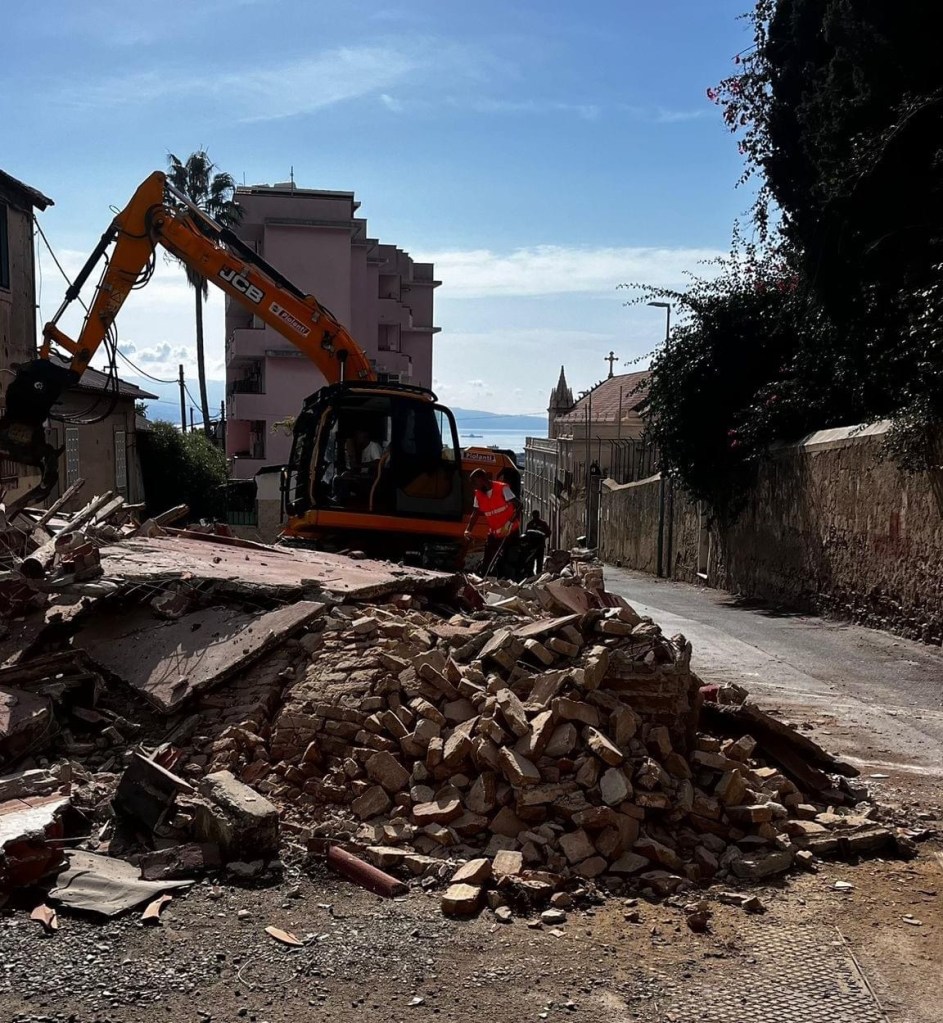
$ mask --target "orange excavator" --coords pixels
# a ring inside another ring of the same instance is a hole
[[[41,469],[41,483],[27,495],[32,502],[44,499],[57,487],[59,452],[46,441],[45,424],[62,392],[76,384],[103,343],[115,346],[115,318],[131,291],[148,283],[158,245],[241,303],[286,338],[315,364],[328,383],[309,397],[295,419],[291,458],[282,473],[284,525],[281,539],[333,550],[359,549],[376,556],[442,567],[462,567],[484,543],[484,525],[479,527],[470,545],[463,538],[472,503],[471,472],[478,467],[505,478],[518,491],[521,477],[512,458],[487,448],[461,449],[453,414],[426,387],[380,382],[367,355],[338,320],[314,296],[305,294],[228,229],[217,223],[167,181],[164,173],[154,172],[139,187],[126,207],[118,213],[72,284],[53,320],[45,326],[38,358],[20,367],[7,390],[5,411],[0,421],[0,455]],[[102,259],[107,261],[77,339],[70,338],[56,325]],[[358,465],[355,438],[371,446],[372,461]]]

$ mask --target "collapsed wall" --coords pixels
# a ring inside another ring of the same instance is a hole
[[[50,767],[50,790],[87,816],[81,855],[100,852],[138,864],[143,879],[188,877],[224,868],[239,878],[260,876],[281,853],[345,849],[426,886],[454,882],[442,899],[446,912],[472,912],[482,904],[545,898],[585,885],[663,895],[694,884],[764,878],[827,856],[911,850],[907,834],[880,823],[852,769],[748,702],[737,687],[702,687],[691,667],[691,647],[605,590],[601,566],[554,551],[546,575],[525,585],[463,578],[331,555],[295,552],[209,536],[159,534],[106,547],[100,558],[108,573],[87,584],[46,572],[47,585],[81,592],[87,602],[34,624],[31,639],[0,672],[19,730],[0,729],[0,758],[22,769],[10,781],[13,804],[0,805],[14,844],[0,843],[0,882],[16,873],[25,826],[36,808],[23,804],[28,768]],[[37,833],[29,848],[64,851]],[[267,837],[264,852],[257,836],[261,811]]]

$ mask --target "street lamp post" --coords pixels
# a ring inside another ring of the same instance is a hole
[[[670,334],[671,304],[667,302],[657,301],[651,301],[646,304],[651,307],[663,308],[666,312],[666,328],[665,339],[666,347],[669,342]]]
[[[671,576],[671,553],[673,526],[673,488],[669,480],[666,488],[666,471],[663,463],[660,470],[659,493],[659,521],[657,539],[657,577]],[[663,308],[666,312],[666,323],[665,344],[666,350],[670,342],[670,330],[671,304],[663,301],[651,301],[646,304],[652,307]],[[668,524],[667,551],[665,547],[666,503],[668,507],[667,512]]]

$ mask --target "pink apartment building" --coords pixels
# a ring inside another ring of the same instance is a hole
[[[432,373],[433,320],[434,276],[432,263],[415,263],[404,250],[369,237],[366,220],[355,215],[360,205],[352,192],[300,189],[290,184],[238,187],[235,195],[245,214],[235,232],[264,259],[305,292],[311,293],[345,325],[373,362],[380,378],[431,387]],[[290,433],[274,425],[299,413],[304,399],[326,382],[315,366],[276,331],[260,322],[242,304],[226,299],[227,451],[235,478],[252,478],[261,466],[287,463],[291,442]]]

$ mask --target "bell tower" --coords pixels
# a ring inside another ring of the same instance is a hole
[[[574,403],[572,391],[566,380],[564,367],[561,366],[559,380],[551,394],[548,405],[548,437],[552,439],[556,436],[556,418],[572,410]]]

